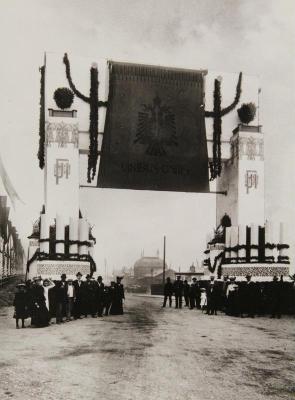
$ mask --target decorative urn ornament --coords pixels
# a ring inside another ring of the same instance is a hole
[[[240,121],[245,124],[249,124],[250,122],[254,120],[256,113],[256,108],[255,104],[251,102],[251,103],[242,104],[241,106],[237,111]]]
[[[63,87],[64,88],[59,88],[55,90],[54,95],[54,99],[56,103],[57,106],[61,109],[65,109],[70,108],[73,102],[74,98],[74,94],[69,88]]]

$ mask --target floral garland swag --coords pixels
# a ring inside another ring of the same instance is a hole
[[[221,159],[221,145],[222,123],[222,117],[229,113],[236,107],[240,99],[241,94],[242,76],[242,72],[240,72],[238,82],[236,88],[236,93],[234,101],[227,107],[221,109],[221,84],[219,79],[215,79],[214,84],[214,104],[213,111],[205,111],[205,117],[209,117],[214,118],[213,123],[213,161],[209,163],[210,173],[210,181],[214,180],[218,176],[220,176],[222,168]]]
[[[89,130],[90,140],[88,160],[87,179],[89,184],[94,178],[96,173],[96,169],[98,156],[98,111],[99,107],[106,107],[108,102],[103,102],[98,100],[98,87],[99,83],[98,78],[98,72],[97,67],[94,63],[90,70],[90,93],[89,97],[82,94],[75,86],[72,80],[69,60],[66,52],[63,59],[66,70],[66,76],[70,87],[74,94],[83,101],[89,104],[90,108],[90,121]]]

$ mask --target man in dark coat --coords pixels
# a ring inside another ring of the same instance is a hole
[[[91,280],[91,276],[88,274],[86,277],[85,287],[84,294],[84,316],[86,317],[90,314],[94,319],[96,316],[97,309],[96,304],[96,282]]]
[[[167,277],[166,280],[166,282],[164,286],[164,296],[163,307],[166,307],[167,299],[169,299],[169,307],[173,306],[172,305],[173,286],[173,285],[171,281],[170,277]]]
[[[254,282],[251,280],[252,278],[250,274],[246,274],[246,283],[244,283],[241,287],[241,303],[242,301],[241,310],[241,316],[243,317],[245,313],[247,317],[255,318],[255,311],[257,299],[257,288]]]
[[[113,298],[110,313],[113,315],[121,315],[124,313],[123,310],[123,301],[125,298],[124,291],[124,287],[122,283],[121,282],[122,278],[121,277],[117,277],[115,286],[114,287]]]
[[[62,284],[62,281],[56,281],[55,284],[55,288],[53,289],[55,294],[55,306],[56,324],[59,324],[63,322],[63,311],[64,303],[65,289]]]
[[[105,292],[104,294],[105,287],[101,276],[98,276],[97,281],[96,291],[96,295],[97,309],[98,317],[102,317],[103,315],[104,302],[104,298]]]
[[[61,289],[63,290],[64,296],[62,304],[62,317],[66,317],[67,313],[67,294],[68,288],[67,277],[65,273],[64,272],[61,276]]]
[[[218,285],[218,284],[215,280],[214,276],[211,276],[210,281],[207,288],[207,314],[209,315],[213,315],[213,314],[217,315],[217,312],[218,306],[220,302],[220,291]]]
[[[200,288],[199,283],[198,283],[196,278],[194,277],[190,286],[189,293],[189,299],[190,309],[194,309],[196,307],[198,308],[200,305]]]
[[[184,280],[183,287],[183,291],[185,303],[186,308],[187,307],[189,307],[189,299],[190,289],[190,285],[189,285],[187,280]]]
[[[104,289],[104,305],[103,303],[104,311],[104,315],[107,316],[109,315],[110,310],[113,298],[115,283],[113,280],[111,283],[111,286],[105,286]]]
[[[83,313],[83,309],[84,303],[83,305],[84,295],[84,283],[82,280],[82,275],[79,271],[76,275],[77,278],[73,283],[75,290],[75,294],[74,313],[74,318],[77,319],[81,318],[81,317]]]
[[[281,318],[282,311],[282,303],[283,287],[282,280],[280,281],[278,280],[278,276],[274,275],[273,280],[270,285],[270,302],[271,314],[271,318]]]
[[[174,293],[175,297],[175,308],[182,308],[183,287],[183,281],[179,278],[182,278],[178,275],[174,283],[173,288]]]

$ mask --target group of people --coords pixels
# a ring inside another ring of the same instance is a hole
[[[101,276],[98,276],[96,281],[91,275],[86,275],[86,280],[82,280],[82,274],[78,272],[75,280],[67,279],[66,274],[62,274],[60,280],[54,282],[50,279],[46,279],[42,280],[40,276],[33,279],[17,285],[17,289],[14,300],[14,317],[16,321],[16,328],[20,328],[19,323],[21,320],[21,327],[25,329],[25,320],[31,317],[31,326],[38,327],[44,327],[49,325],[52,318],[55,318],[57,324],[70,321],[74,319],[86,318],[90,316],[94,318],[111,315],[119,315],[123,314],[123,303],[125,298],[124,291],[124,287],[121,282],[122,278],[118,277],[109,286],[105,285]]]
[[[168,277],[164,287],[164,296],[163,307],[166,307],[168,300],[170,308],[172,305],[172,297],[175,296],[175,308],[182,308],[183,302],[185,306],[192,310],[196,308],[201,310],[209,315],[217,315],[217,310],[222,311],[231,316],[242,317],[249,317],[253,318],[257,315],[262,315],[269,311],[272,318],[281,318],[282,312],[282,299],[284,290],[283,283],[283,277],[279,278],[275,275],[271,283],[266,288],[252,281],[251,275],[247,275],[244,282],[236,282],[236,277],[227,277],[222,281],[218,281],[212,275],[209,282],[199,281],[194,277],[190,285],[187,280],[182,280],[181,276],[177,276],[174,282]]]

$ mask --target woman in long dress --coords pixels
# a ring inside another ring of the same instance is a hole
[[[123,299],[125,299],[124,291],[124,287],[122,283],[121,285],[121,279],[123,278],[117,277],[117,281],[114,286],[112,303],[110,311],[111,316],[112,315],[121,315],[124,313],[123,310]]]
[[[31,290],[31,300],[32,324],[36,327],[44,327],[49,325],[49,313],[46,304],[44,292],[44,286],[43,288],[41,277],[34,278],[34,284]]]

